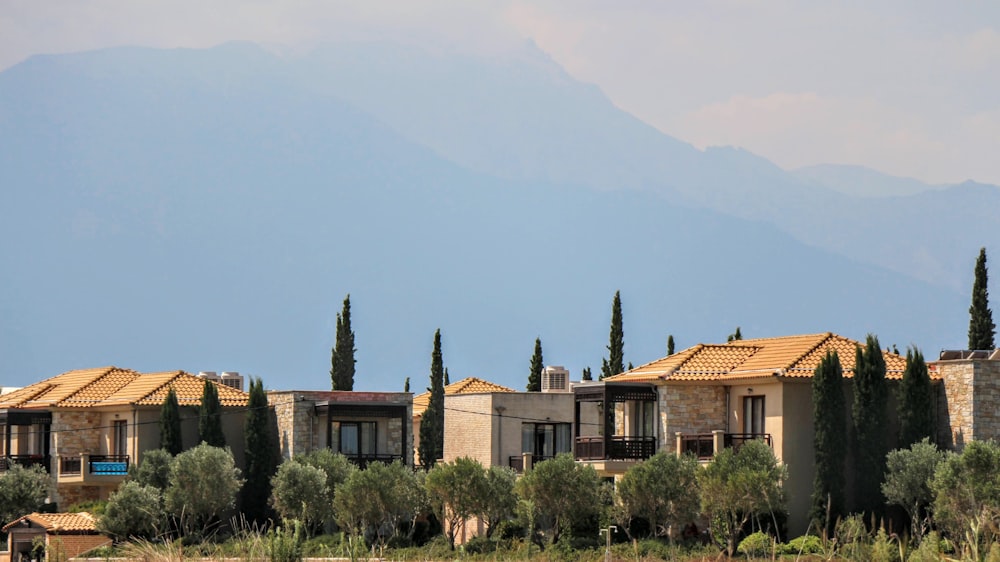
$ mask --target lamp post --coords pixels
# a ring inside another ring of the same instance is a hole
[[[606,537],[606,543],[605,562],[611,562],[611,554],[610,549],[612,532],[617,530],[617,526],[613,525],[608,526],[610,527],[600,529],[599,534],[604,534]]]

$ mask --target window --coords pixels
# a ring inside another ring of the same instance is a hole
[[[127,422],[124,420],[114,420],[113,425],[113,455],[127,455]]]
[[[570,423],[547,423],[543,424],[525,423],[522,426],[522,452],[532,454],[535,459],[545,459],[552,458],[557,454],[571,452],[572,435]]]
[[[743,432],[749,434],[761,434],[765,433],[765,421],[764,396],[744,396],[744,415]]]
[[[631,436],[642,437],[655,437],[655,412],[656,406],[655,402],[645,401],[639,401],[634,403],[633,418],[631,422],[632,428]]]
[[[346,456],[370,456],[376,454],[376,422],[334,422],[335,425],[339,425],[339,451]]]

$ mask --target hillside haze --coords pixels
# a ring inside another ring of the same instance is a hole
[[[142,370],[234,370],[262,376],[270,388],[327,388],[334,319],[345,294],[351,293],[358,350],[357,389],[400,390],[407,376],[417,392],[426,384],[433,332],[441,327],[451,379],[475,375],[523,389],[535,336],[542,339],[546,363],[598,369],[606,349],[612,293],[622,290],[627,361],[638,364],[663,356],[669,333],[683,346],[722,340],[739,325],[746,337],[830,331],[857,338],[874,331],[885,346],[918,344],[931,356],[940,347],[964,347],[971,268],[977,250],[1000,232],[988,210],[999,194],[994,186],[969,185],[864,203],[844,193],[807,182],[737,148],[700,151],[617,110],[595,87],[578,83],[534,48],[502,61],[427,54],[382,44],[327,46],[301,58],[279,58],[251,44],[231,44],[205,50],[116,49],[70,55],[34,57],[0,74],[0,236],[0,385],[22,385],[71,369],[113,364]]]

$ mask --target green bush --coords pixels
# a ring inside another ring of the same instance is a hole
[[[82,502],[71,505],[66,512],[73,513],[87,512],[95,516],[99,516],[104,514],[107,504],[107,500],[91,500]]]
[[[941,540],[937,532],[932,532],[926,535],[915,550],[912,551],[907,559],[908,562],[935,562],[941,560]]]
[[[740,542],[737,551],[743,555],[757,557],[771,554],[773,546],[773,538],[766,533],[758,531],[746,537]]]
[[[266,548],[268,559],[272,562],[298,562],[303,556],[302,524],[297,520],[284,527],[279,527],[268,530]]]
[[[468,554],[483,554],[497,551],[498,543],[484,536],[476,536],[471,539],[462,545],[463,551]]]
[[[820,538],[814,535],[805,535],[793,539],[783,546],[783,553],[792,555],[805,554],[819,554],[823,553],[823,546]]]

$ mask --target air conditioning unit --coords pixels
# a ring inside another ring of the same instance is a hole
[[[541,392],[569,392],[569,371],[562,366],[547,366],[542,370],[541,377]]]
[[[219,378],[219,383],[226,386],[242,391],[244,387],[244,377],[237,372],[223,372]]]

